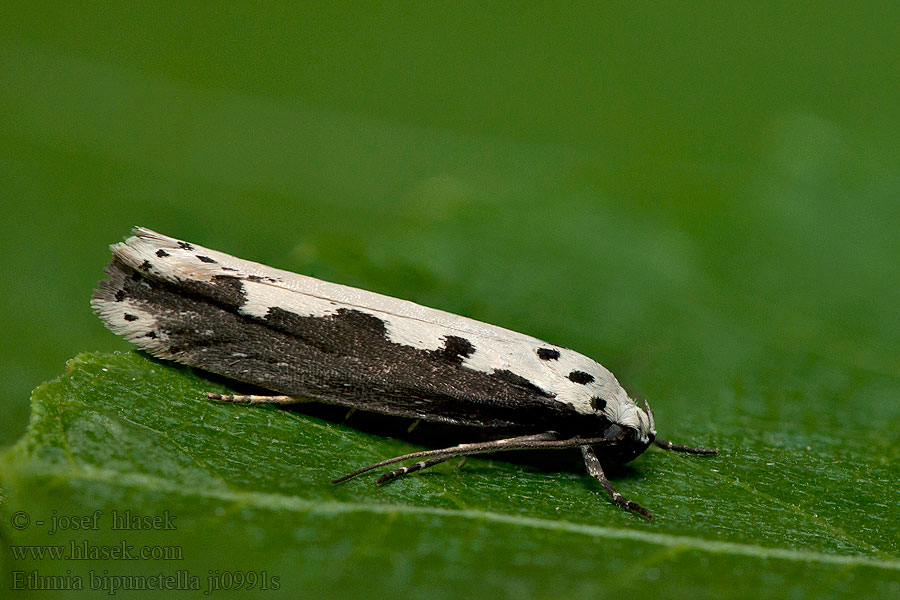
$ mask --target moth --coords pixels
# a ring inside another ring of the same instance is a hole
[[[654,444],[664,449],[695,454],[717,454],[717,449],[686,446],[657,438],[653,413],[645,400],[638,407],[609,370],[583,354],[520,333],[407,301],[265,266],[137,227],[129,238],[111,246],[113,257],[90,301],[95,312],[108,328],[150,354],[270,390],[272,395],[208,395],[211,399],[227,402],[289,404],[313,400],[383,414],[485,431],[489,440],[417,452],[383,460],[333,480],[336,484],[376,468],[419,459],[380,475],[377,484],[459,457],[512,450],[579,449],[588,473],[598,481],[616,504],[650,520],[650,512],[613,489],[600,463],[627,463]]]

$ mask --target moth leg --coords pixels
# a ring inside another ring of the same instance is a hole
[[[441,449],[416,452],[384,460],[370,465],[334,480],[330,483],[337,484],[373,469],[415,458],[430,457],[440,457],[444,460],[459,456],[487,453],[504,450],[515,450],[548,447],[571,447],[579,444],[564,440],[558,440],[556,432],[547,432],[539,434],[522,436],[480,443],[461,444],[456,446]]]
[[[390,471],[380,476],[376,482],[376,485],[381,485],[394,479],[410,473],[425,469],[449,460],[456,457],[456,455],[446,455],[436,456],[419,462]],[[520,440],[529,438],[537,440],[541,438],[545,434],[540,434],[535,436],[523,436],[523,438],[514,438]],[[458,467],[462,467],[467,458],[467,455],[463,455]]]
[[[653,519],[651,513],[639,505],[627,499],[614,488],[606,477],[603,471],[600,463],[596,455],[590,446],[581,446],[582,453],[588,473],[599,482],[615,503],[630,511],[638,514],[649,520]]]
[[[312,400],[306,398],[283,395],[239,395],[229,394],[225,395],[216,393],[207,393],[207,399],[225,402],[256,404],[294,404],[312,402]]]
[[[415,458],[442,456],[448,458],[513,450],[556,449],[574,448],[586,445],[592,446],[596,445],[601,446],[616,445],[626,436],[623,428],[617,435],[611,437],[597,438],[586,438],[576,437],[559,439],[559,434],[553,431],[486,442],[464,444],[442,449],[420,451],[388,459],[375,463],[334,480],[330,483],[337,484],[376,468]]]
[[[718,455],[718,448],[710,448],[694,447],[675,443],[666,440],[656,439],[653,443],[662,449],[678,452],[694,454],[709,455]]]
[[[447,455],[443,456],[438,456],[390,471],[380,476],[376,482],[376,485],[381,485],[389,481],[404,475],[436,465],[451,459],[453,455]]]

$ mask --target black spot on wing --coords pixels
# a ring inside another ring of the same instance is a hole
[[[148,270],[152,269],[152,264],[147,260],[146,260],[140,265],[140,269],[146,271],[150,271]]]
[[[195,255],[197,259],[204,263],[213,264],[217,262],[213,259],[209,257],[201,255]]]
[[[123,301],[126,296],[126,294],[124,290],[120,289],[115,292],[114,297],[115,301],[119,302]]]
[[[538,348],[537,353],[538,357],[542,360],[558,360],[560,356],[560,352],[558,350],[549,348]]]
[[[592,382],[595,380],[594,376],[590,374],[583,371],[577,370],[573,370],[567,375],[568,379],[575,383],[582,384],[587,384]]]
[[[132,322],[138,320],[138,317],[135,315],[127,313],[124,313],[123,317],[125,321]]]
[[[193,251],[193,248],[194,249],[192,245],[186,242],[180,241],[178,241],[178,246],[183,249],[189,251]]]
[[[445,336],[443,346],[431,353],[437,358],[458,366],[461,365],[464,359],[472,355],[476,349],[474,345],[468,340],[462,337],[456,336]]]
[[[590,400],[590,405],[594,410],[599,411],[604,410],[607,404],[606,400],[602,398],[594,396]]]
[[[155,252],[156,256],[162,258],[170,256],[168,255],[170,254],[165,251],[166,250],[160,249]]]

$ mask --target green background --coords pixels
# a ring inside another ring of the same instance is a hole
[[[194,401],[214,383],[135,355],[90,354],[73,361],[66,376],[35,394],[34,420],[26,438],[3,458],[3,543],[51,543],[46,536],[16,531],[7,524],[14,510],[88,512],[128,506],[141,513],[179,512],[188,569],[249,569],[264,564],[283,578],[282,594],[451,596],[469,589],[515,598],[636,593],[665,597],[882,597],[900,593],[900,494],[897,487],[900,420],[900,12],[895,3],[743,4],[726,3],[411,5],[89,4],[66,10],[6,1],[0,9],[0,333],[0,445],[11,446],[26,433],[31,389],[66,372],[66,361],[80,352],[129,349],[91,314],[87,300],[114,243],[137,224],[249,259],[406,298],[522,331],[589,354],[616,373],[629,389],[652,400],[662,437],[723,448],[718,460],[647,452],[613,482],[658,517],[649,525],[616,509],[577,471],[548,472],[485,459],[375,489],[370,478],[332,489],[329,477],[412,446],[293,413],[207,405]],[[110,563],[105,568],[126,573],[173,569]],[[221,423],[206,433],[178,423],[200,418]],[[25,567],[4,548],[3,576]],[[43,572],[88,566],[37,561]]]

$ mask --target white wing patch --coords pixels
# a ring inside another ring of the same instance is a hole
[[[154,352],[161,357],[172,357],[168,351],[168,339],[165,333],[158,331],[157,322],[155,316],[130,299],[125,299],[120,302],[97,302],[93,304],[99,315],[112,329],[129,341]]]
[[[163,281],[211,281],[218,276],[229,276],[241,281],[246,302],[237,309],[248,316],[264,318],[273,307],[302,316],[324,317],[344,308],[365,312],[383,320],[389,341],[426,350],[437,350],[444,345],[446,336],[459,336],[469,341],[475,349],[461,364],[468,368],[488,373],[507,370],[526,379],[538,387],[555,395],[556,400],[570,405],[580,413],[593,414],[601,410],[612,422],[635,428],[644,435],[649,431],[649,420],[645,412],[635,405],[610,371],[592,359],[571,350],[549,344],[531,336],[411,302],[278,269],[177,240],[143,228],[135,228],[132,237],[111,247],[115,256],[131,267]],[[558,351],[558,358],[544,359],[537,353],[541,349]],[[150,328],[151,319],[134,321]],[[133,334],[136,339],[147,332],[142,330]]]
[[[325,316],[334,313],[341,305],[333,301],[310,295],[301,294],[296,291],[283,287],[277,283],[244,280],[242,287],[248,301],[238,309],[243,314],[259,318],[265,318],[271,308],[278,307],[301,316]],[[228,274],[241,278],[240,274],[232,272]]]

